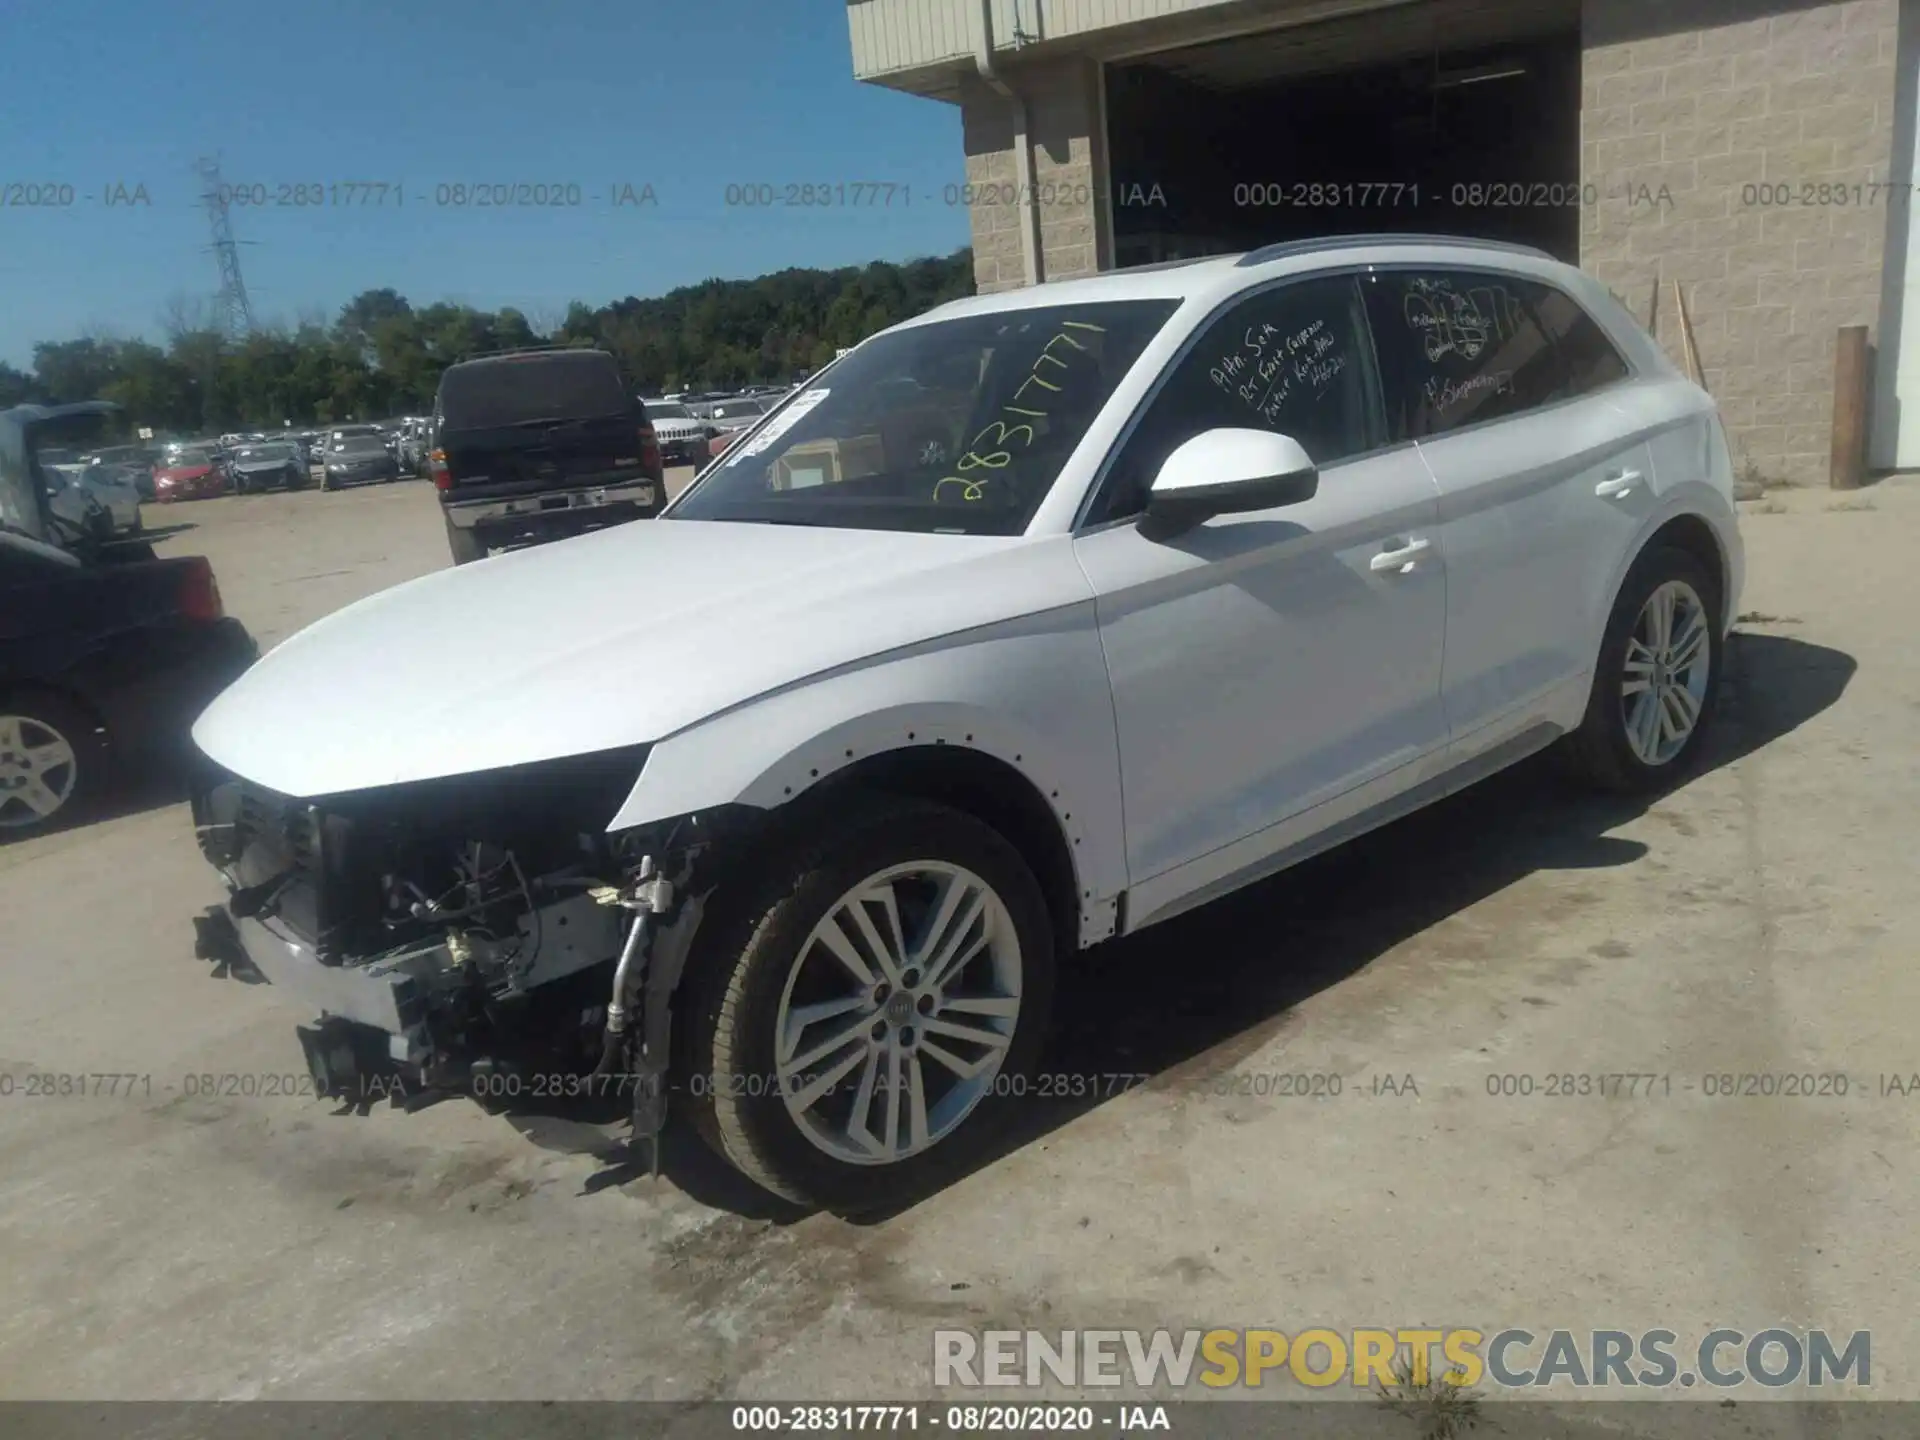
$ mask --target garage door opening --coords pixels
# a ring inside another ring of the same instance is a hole
[[[1457,20],[1437,7],[1299,28],[1158,54],[1106,67],[1106,103],[1115,263],[1122,268],[1321,235],[1370,232],[1462,234],[1534,245],[1570,262],[1578,259],[1582,195],[1579,138],[1581,53],[1576,9],[1535,0],[1522,18],[1486,5]]]

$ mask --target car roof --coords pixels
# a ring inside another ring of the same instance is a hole
[[[1585,284],[1581,272],[1534,248],[1457,236],[1401,234],[1337,235],[1278,244],[1251,251],[1117,270],[954,300],[903,323],[900,328],[966,316],[1059,305],[1159,299],[1213,303],[1277,277],[1370,264],[1471,264],[1536,275],[1564,284]]]

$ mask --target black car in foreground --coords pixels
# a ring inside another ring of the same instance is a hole
[[[257,645],[240,622],[226,615],[212,567],[204,557],[157,558],[149,542],[101,542],[67,533],[52,514],[35,440],[96,418],[111,407],[93,402],[67,407],[26,406],[0,412],[0,837],[32,832],[72,818],[135,765],[191,762],[190,727],[202,708],[257,658]]]
[[[657,514],[665,506],[665,472],[659,441],[644,405],[634,397],[610,352],[584,348],[547,348],[502,353],[455,364],[443,372],[435,404],[429,470],[441,501],[451,553],[457,565],[480,559],[491,549],[539,543]]]

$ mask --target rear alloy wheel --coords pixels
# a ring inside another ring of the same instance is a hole
[[[0,700],[0,829],[16,833],[44,828],[69,816],[88,795],[101,760],[95,728],[78,712],[53,698]]]
[[[696,955],[689,1088],[700,1128],[728,1160],[763,1188],[795,1201],[855,1212],[910,1200],[962,1169],[990,1139],[1011,1095],[1022,1095],[1045,1029],[1053,978],[1052,929],[1040,888],[1019,853],[993,830],[967,814],[922,802],[875,799],[850,806],[844,822],[753,881],[711,922],[714,942]]]
[[[1602,788],[1620,791],[1649,790],[1675,782],[1697,758],[1715,712],[1722,653],[1719,588],[1710,573],[1691,552],[1664,547],[1645,554],[1632,568],[1619,596],[1599,654],[1588,710],[1580,729],[1569,738],[1569,755],[1581,776]]]

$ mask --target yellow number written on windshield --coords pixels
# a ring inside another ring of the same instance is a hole
[[[982,500],[993,473],[1009,465],[1019,452],[1009,447],[1017,443],[1021,451],[1033,443],[1036,433],[1031,424],[996,418],[968,442],[968,449],[955,464],[958,473],[941,478],[932,491],[937,500],[946,485],[958,485],[963,501]],[[1071,332],[1104,333],[1104,328],[1087,322],[1064,321],[1061,330],[1044,345],[1029,374],[1001,411],[1002,417],[1025,417],[1030,420],[1046,419],[1047,411],[1031,407],[1045,396],[1036,396],[1025,405],[1016,403],[1027,399],[1030,388],[1058,394],[1064,387],[1047,378],[1042,369],[1050,365],[1066,371],[1068,362],[1052,353],[1056,345],[1064,344],[1082,352],[1088,350]]]

